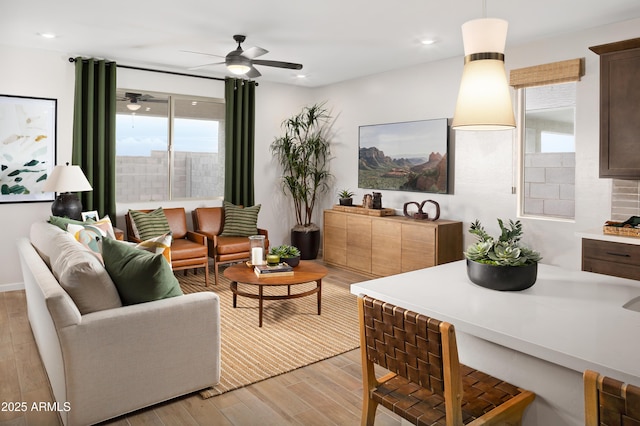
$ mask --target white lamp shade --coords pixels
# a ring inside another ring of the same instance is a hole
[[[477,60],[465,64],[461,81],[452,127],[459,130],[503,130],[515,128],[515,119],[512,107],[511,97],[507,81],[503,62],[498,60]]]
[[[57,165],[54,169],[43,185],[43,192],[55,192],[59,193],[89,191],[93,189],[79,166],[75,165]]]
[[[508,22],[501,19],[487,18],[468,21],[462,25],[462,32],[465,56],[476,53],[487,52],[493,52],[504,53],[505,46],[508,27]]]
[[[458,130],[503,130],[515,128],[515,119],[503,60],[489,54],[490,59],[478,58],[465,61],[456,107],[451,127]],[[482,53],[502,54],[504,50],[508,25],[506,21],[499,19],[478,19],[465,23],[462,27],[465,52],[466,56]]]

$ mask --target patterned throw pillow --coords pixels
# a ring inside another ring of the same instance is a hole
[[[131,218],[134,228],[134,236],[141,240],[147,240],[170,232],[170,228],[163,210],[161,207],[149,213],[133,210],[129,210],[129,214]],[[137,229],[138,235],[135,234]]]
[[[135,245],[135,248],[147,251],[156,254],[162,254],[166,260],[171,266],[171,248],[172,236],[171,231],[167,233],[154,238],[147,240],[143,241]]]
[[[107,235],[105,231],[95,226],[87,224],[81,225],[71,223],[67,225],[67,231],[88,250],[97,257],[100,262],[104,265],[104,262],[102,256],[101,239]]]
[[[258,234],[257,225],[258,214],[262,205],[259,204],[251,207],[244,208],[225,201],[224,204],[224,211],[225,219],[223,231],[220,235],[223,236],[249,236]]]

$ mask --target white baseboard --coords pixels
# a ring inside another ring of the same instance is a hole
[[[18,282],[16,283],[12,283],[0,284],[0,292],[4,292],[20,290],[24,290],[24,283],[22,282]]]

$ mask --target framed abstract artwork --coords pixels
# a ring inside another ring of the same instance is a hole
[[[0,203],[33,202],[43,202],[55,200],[55,193],[42,191],[43,184],[55,166],[56,156],[56,129],[57,99],[52,99],[16,96],[0,95]]]
[[[359,126],[359,149],[358,184],[359,188],[436,193],[448,193],[448,154],[449,132],[448,119],[437,119]]]

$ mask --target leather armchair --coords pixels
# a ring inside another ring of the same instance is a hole
[[[203,267],[205,271],[205,286],[208,286],[209,273],[208,264],[208,252],[207,237],[200,233],[190,231],[187,229],[186,214],[184,208],[163,208],[164,212],[170,227],[172,233],[171,256],[171,265],[173,270],[185,270],[185,275],[188,269],[193,268],[195,273],[199,267]],[[141,242],[134,235],[131,218],[128,212],[125,216],[128,240],[134,242]],[[145,212],[149,212],[153,210],[139,210]]]
[[[208,243],[208,254],[214,261],[214,284],[217,284],[219,265],[224,264],[246,261],[250,259],[250,245],[249,238],[245,236],[220,236],[224,227],[224,220],[225,216],[223,207],[204,207],[194,209],[192,213],[194,228],[195,232],[206,235]],[[268,230],[258,228],[258,233],[265,236],[265,250],[269,247]]]

